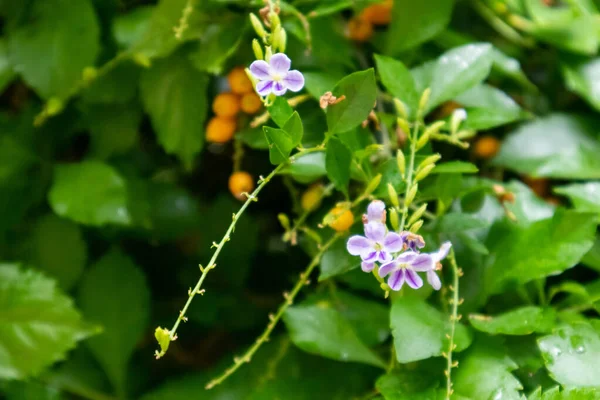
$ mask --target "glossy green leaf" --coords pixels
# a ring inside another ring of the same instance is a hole
[[[104,163],[93,161],[85,161],[80,163],[60,165],[56,167],[54,181],[48,195],[48,201],[56,214],[83,224],[98,226],[109,224],[127,225],[131,223],[131,217],[127,207],[127,190],[125,180],[111,167]],[[93,181],[93,185],[88,184]]]
[[[495,224],[489,234],[486,244],[490,251],[490,255],[485,264],[486,286],[491,293],[498,293],[509,287],[517,284],[521,285],[533,280],[560,273],[569,268],[575,266],[592,246],[594,241],[597,222],[593,214],[560,210],[555,213],[554,217],[535,222],[528,226],[522,226],[508,222],[500,222]]]
[[[307,352],[340,361],[353,361],[381,367],[385,366],[382,360],[371,351],[359,338],[348,321],[336,310],[319,304],[312,306],[297,306],[288,308],[283,317],[293,343],[301,349]]]
[[[390,315],[392,332],[397,360],[402,363],[407,363],[439,356],[448,349],[446,335],[450,330],[450,322],[447,315],[443,314],[435,308],[427,303],[422,299],[411,297],[396,297],[393,301]],[[467,328],[461,324],[457,322],[455,336],[456,352],[460,352],[469,346],[472,340],[471,335]]]
[[[562,390],[557,386],[547,390],[542,394],[541,388],[539,388],[526,399],[530,400],[595,400],[600,398],[600,388],[567,388]]]
[[[256,127],[258,128],[249,128],[241,131],[237,133],[237,137],[245,144],[251,148],[255,149],[264,150],[268,149],[269,145],[266,139],[266,137],[262,128]]]
[[[0,91],[4,91],[5,87],[15,78],[15,73],[11,64],[10,61],[8,49],[8,43],[3,37],[0,41]]]
[[[105,371],[111,383],[118,393],[123,396],[127,393],[128,369],[129,360],[136,346],[143,334],[147,331],[150,313],[150,295],[145,276],[139,268],[129,257],[117,250],[113,250],[106,254],[94,265],[87,272],[80,287],[79,296],[79,302],[84,313],[90,320],[103,326],[103,333],[88,341],[88,345],[94,355]]]
[[[114,155],[122,154],[133,148],[137,144],[139,136],[138,131],[142,118],[142,113],[140,109],[134,105],[118,106],[110,105],[96,105],[86,112],[86,116],[90,127],[90,155],[95,158],[102,159],[106,159]]]
[[[328,141],[326,152],[326,168],[328,177],[334,184],[336,188],[347,195],[348,193],[348,186],[350,179],[350,168],[352,160],[352,154],[349,148],[338,139],[334,137]]]
[[[547,177],[565,179],[600,179],[600,160],[597,156],[600,152],[600,144],[598,140],[596,125],[593,121],[567,114],[553,114],[526,124],[509,134],[504,141],[499,154],[494,160],[494,164],[534,177]]]
[[[567,58],[562,64],[562,70],[565,80],[566,86],[572,91],[580,95],[593,106],[596,110],[600,110],[600,58],[589,59],[581,57],[577,58]]]
[[[338,81],[343,78],[343,74],[338,73],[329,71],[323,71],[315,72],[309,71],[307,72],[303,72],[305,79],[305,85],[306,89],[314,98],[319,99],[325,92],[332,91]]]
[[[59,218],[51,213],[39,219],[31,236],[32,256],[31,262],[52,277],[56,278],[62,289],[69,291],[77,281],[82,273],[87,260],[87,247],[79,226],[70,221]]]
[[[377,71],[383,84],[390,94],[404,103],[410,116],[415,114],[417,108],[420,95],[416,90],[414,80],[410,72],[401,61],[396,60],[390,57],[379,55],[375,55],[375,59],[377,67]]]
[[[302,121],[297,111],[294,111],[285,123],[282,128],[288,134],[292,141],[294,147],[300,145],[304,132]]]
[[[72,300],[63,294],[56,286],[55,281],[36,271],[24,269],[17,264],[0,264],[0,336],[0,379],[24,379],[32,375],[36,375],[56,361],[64,359],[66,352],[75,347],[78,342],[93,334],[98,333],[98,327],[85,326],[78,311],[74,308]]]
[[[444,30],[450,21],[451,16],[454,3],[452,0],[426,0],[417,2],[409,0],[395,0],[392,14],[392,21],[386,38],[385,49],[386,54],[394,55],[413,48],[431,39]]]
[[[141,68],[137,65],[130,61],[123,61],[106,73],[98,76],[87,86],[82,91],[82,99],[87,103],[118,104],[122,107],[125,104],[132,102],[136,95],[137,91],[139,78],[141,74]]]
[[[38,94],[47,99],[53,96],[63,97],[68,95],[82,77],[83,68],[94,65],[99,49],[100,28],[91,1],[85,0],[74,2],[67,0],[49,0],[35,3],[28,9],[28,19],[8,34],[10,58],[16,72],[23,76],[26,82],[36,90]]]
[[[470,174],[477,173],[479,170],[476,165],[468,162],[462,161],[448,161],[436,165],[434,169],[431,172],[431,174],[461,173],[466,174]]]
[[[489,227],[489,222],[471,214],[450,212],[450,213],[444,215],[437,221],[436,230],[441,233],[461,232]]]
[[[498,398],[516,400],[520,399],[519,392],[522,387],[521,383],[510,372],[517,369],[517,365],[507,354],[505,347],[497,340],[490,338],[478,337],[472,347],[465,353],[464,357],[460,362],[460,367],[453,372],[454,389],[457,394],[470,399],[489,399]]]
[[[493,316],[478,314],[473,314],[469,315],[469,320],[474,329],[494,335],[498,334],[509,335],[528,335],[532,333],[547,333],[553,329],[556,319],[556,312],[551,308],[543,308],[532,306],[527,306],[518,308],[499,315]]]
[[[145,109],[149,114],[160,143],[168,154],[176,154],[187,168],[191,168],[195,157],[203,147],[204,141],[204,126],[208,105],[207,94],[208,76],[195,69],[183,54],[179,53],[165,59],[159,60],[142,74],[140,85],[142,99]]]
[[[282,174],[289,174],[296,180],[301,183],[309,183],[313,182],[319,178],[326,175],[325,160],[326,159],[325,152],[314,152],[297,157],[294,162],[282,169]]]
[[[112,26],[112,33],[117,43],[123,48],[127,48],[140,41],[148,28],[155,9],[155,6],[146,5],[135,8],[129,12],[115,17]]]
[[[600,182],[587,182],[589,183],[573,184],[554,188],[554,192],[569,198],[575,208],[579,211],[600,213]]]
[[[600,338],[597,331],[587,323],[578,323],[571,326],[567,325],[559,328],[552,334],[538,339],[538,345],[542,353],[546,367],[555,380],[565,386],[597,386],[600,379]]]
[[[442,395],[436,387],[438,386],[434,376],[425,370],[421,369],[414,370],[406,369],[404,370],[398,370],[379,377],[376,382],[376,388],[383,396],[384,400],[435,400],[442,399],[437,395]]]
[[[270,161],[273,165],[277,165],[287,161],[292,151],[295,147],[293,137],[284,130],[265,126],[263,128],[266,139],[269,146],[269,157]]]
[[[287,100],[283,97],[279,96],[274,101],[268,108],[269,113],[273,121],[281,128],[283,128],[285,124],[291,117],[294,112],[293,108],[289,105]]]
[[[583,264],[600,272],[600,238],[596,237],[594,244],[590,250],[585,254],[581,261]]]
[[[321,281],[350,271],[359,267],[361,263],[360,258],[349,254],[346,248],[346,242],[338,241],[323,254],[320,265],[320,270],[319,281]]]
[[[333,90],[333,95],[339,98],[345,95],[345,99],[336,104],[329,105],[327,109],[327,122],[329,134],[341,133],[351,130],[363,122],[375,105],[377,90],[374,73],[373,69],[352,73],[339,81]]]

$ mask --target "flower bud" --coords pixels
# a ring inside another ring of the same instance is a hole
[[[396,156],[397,164],[399,170],[402,177],[403,178],[404,178],[406,169],[406,160],[402,150],[398,149]]]
[[[90,83],[97,78],[98,74],[98,72],[96,68],[92,67],[85,67],[83,71],[83,79],[86,83]]]
[[[435,164],[430,164],[417,171],[415,178],[415,180],[416,182],[420,181],[428,176],[435,166]]]
[[[161,350],[154,353],[157,359],[163,356],[167,351],[169,347],[171,340],[172,340],[171,335],[169,330],[165,328],[157,327],[155,331],[155,337],[159,345]]]
[[[277,28],[281,26],[281,22],[278,14],[274,12],[270,12],[272,13],[269,13],[269,17],[271,25],[272,32],[274,32]]]
[[[427,207],[427,203],[425,203],[419,207],[411,216],[408,221],[408,226],[413,225],[416,221],[420,219],[426,210]]]
[[[413,233],[417,233],[422,226],[423,224],[423,220],[418,220],[418,221],[414,223],[414,224],[410,226],[409,231]]]
[[[146,55],[142,53],[134,53],[132,56],[132,60],[138,65],[143,66],[141,67],[147,68],[151,67],[151,62],[150,58]]]
[[[379,174],[373,178],[369,183],[366,188],[364,192],[364,196],[368,196],[376,190],[380,183],[382,178],[382,174]]]
[[[390,219],[390,220],[392,227],[395,231],[399,230],[399,216],[397,211],[395,208],[391,208],[389,213]]]
[[[279,213],[277,217],[284,230],[289,231],[290,229],[290,223],[289,219],[286,214],[282,213]]]
[[[272,51],[272,47],[270,46],[266,46],[265,61],[268,62],[269,62],[271,57],[273,53]]]
[[[405,203],[406,206],[410,206],[416,195],[418,188],[418,184],[414,183],[416,184],[413,184],[406,194]]]
[[[436,122],[427,127],[424,132],[418,140],[416,146],[417,150],[421,148],[426,145],[429,140],[431,136],[434,136],[439,133],[440,129],[445,125],[445,121],[436,121]]]
[[[441,159],[441,155],[437,153],[436,153],[424,159],[419,165],[417,169],[417,171],[420,170],[425,167],[436,162]]]
[[[261,60],[264,58],[264,54],[261,46],[258,40],[257,39],[253,39],[252,44],[252,48],[255,56],[257,60]]]
[[[399,207],[399,203],[398,196],[396,191],[391,183],[388,183],[387,187],[390,200],[393,206],[398,207]]]
[[[62,100],[56,97],[53,97],[48,100],[45,107],[45,110],[48,116],[53,116],[59,114],[64,108],[64,104]]]
[[[419,108],[418,112],[420,116],[422,116],[426,109],[430,96],[431,92],[431,88],[426,88],[423,92],[419,102]]]
[[[259,37],[263,38],[266,36],[266,32],[261,22],[258,17],[254,14],[250,12],[250,17],[251,23],[256,33]]]
[[[270,43],[275,52],[277,52],[280,47],[279,38],[280,40],[280,32],[282,29],[281,25],[278,25],[277,27],[272,30],[271,39]]]
[[[402,118],[406,120],[408,117],[408,116],[405,104],[399,99],[397,98],[395,98],[393,99],[395,107],[398,113]]]
[[[473,137],[476,135],[476,131],[474,130],[460,130],[456,135],[457,138],[460,139],[468,139]]]
[[[452,114],[450,123],[451,125],[451,135],[455,135],[461,123],[467,118],[467,114],[465,110],[461,108],[460,109],[456,109]]]
[[[397,126],[401,128],[404,132],[404,133],[408,134],[410,132],[410,128],[409,124],[407,120],[403,118],[397,118]]]
[[[281,52],[285,52],[286,47],[287,43],[287,34],[283,26],[282,27],[281,25],[276,34],[276,38],[278,45],[279,51]]]

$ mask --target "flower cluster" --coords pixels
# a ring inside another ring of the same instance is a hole
[[[382,279],[389,275],[387,283],[391,290],[399,291],[405,283],[414,290],[423,286],[423,281],[417,272],[425,272],[429,284],[436,290],[441,289],[441,281],[435,272],[441,268],[440,261],[446,257],[451,247],[451,242],[444,242],[438,251],[430,253],[422,253],[418,251],[426,245],[421,236],[407,231],[399,233],[388,231],[385,221],[385,205],[382,201],[376,200],[369,204],[367,212],[363,217],[365,236],[357,235],[351,237],[347,243],[347,249],[350,254],[362,257],[362,271],[371,272],[379,262],[380,265],[376,272]]]

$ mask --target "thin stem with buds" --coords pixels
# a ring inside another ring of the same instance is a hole
[[[462,301],[459,296],[459,277],[462,276],[462,271],[457,265],[454,251],[451,249],[448,256],[453,275],[453,283],[449,286],[449,290],[452,292],[452,296],[449,301],[451,306],[450,325],[450,331],[447,335],[448,343],[448,347],[447,352],[443,353],[447,360],[447,366],[445,371],[446,379],[446,400],[450,400],[453,393],[453,385],[451,377],[452,368],[458,367],[458,362],[453,360],[453,352],[456,347],[456,345],[454,341],[455,337],[456,324],[462,317],[458,312],[458,308]]]
[[[406,198],[413,184],[413,177],[415,160],[416,150],[416,144],[418,139],[419,131],[419,125],[418,120],[414,126],[412,135],[410,139],[410,152],[408,166],[405,177],[406,181],[406,191],[401,212],[402,213],[400,226],[399,229],[400,232],[404,231],[406,222],[408,215],[409,205],[406,201]]]

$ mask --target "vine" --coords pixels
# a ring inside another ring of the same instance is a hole
[[[451,306],[450,323],[450,331],[446,336],[448,340],[448,350],[442,354],[447,360],[446,370],[444,371],[446,378],[446,400],[450,400],[453,393],[452,372],[452,368],[458,367],[458,361],[453,361],[453,352],[456,348],[456,343],[454,342],[456,325],[462,317],[462,315],[458,313],[458,308],[465,299],[459,298],[459,279],[463,274],[462,270],[457,265],[454,250],[450,250],[448,258],[453,274],[453,284],[448,286],[452,295],[448,302]]]

